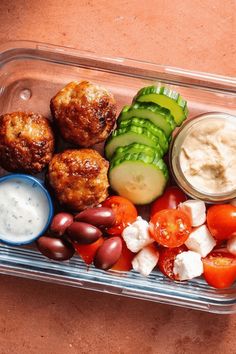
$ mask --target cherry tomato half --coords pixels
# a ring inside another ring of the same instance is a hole
[[[114,211],[115,215],[115,221],[114,225],[106,230],[106,232],[110,235],[120,235],[127,225],[134,222],[137,218],[138,214],[136,209],[134,205],[127,199],[123,197],[117,196],[110,196],[101,204],[105,207],[111,208]]]
[[[160,244],[163,246],[171,248],[181,246],[187,239],[191,231],[191,223],[189,218],[187,214],[186,214],[181,211],[173,209],[165,209],[158,212],[152,217],[150,221],[150,225],[149,229],[152,237]]]
[[[218,240],[224,240],[228,239],[236,234],[236,207],[232,205],[228,204],[223,204],[225,205],[215,205],[210,207],[207,212],[207,224],[210,231],[213,237],[214,237]]]
[[[85,263],[89,265],[92,263],[98,248],[103,244],[105,238],[101,237],[99,239],[91,244],[86,245],[82,245],[75,242],[73,242],[73,245],[76,251],[84,261]]]
[[[233,284],[236,279],[236,257],[230,253],[225,249],[221,249],[219,250],[215,250],[211,252],[208,256],[202,259],[203,263],[204,271],[204,277],[208,284],[216,288],[228,288]]]
[[[151,214],[150,212],[151,217],[157,212],[162,210],[165,209],[176,209],[179,203],[183,202],[187,200],[187,198],[183,191],[178,188],[179,187],[173,186],[168,188],[167,188],[162,196],[158,198],[152,203],[151,208]]]
[[[158,265],[160,270],[163,274],[167,276],[171,279],[177,280],[177,278],[173,272],[174,262],[177,255],[185,251],[187,251],[187,247],[184,245],[182,245],[182,246],[174,248],[161,248],[159,252],[159,258]]]
[[[135,253],[131,252],[127,247],[125,242],[122,238],[122,251],[121,256],[117,262],[113,265],[111,269],[113,270],[122,271],[128,271],[132,269],[132,261],[135,255]]]

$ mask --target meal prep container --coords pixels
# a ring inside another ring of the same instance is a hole
[[[188,101],[189,113],[189,119],[200,114],[214,111],[228,113],[234,115],[236,111],[236,79],[163,66],[128,59],[99,57],[90,53],[82,52],[70,48],[58,47],[41,43],[20,41],[4,44],[0,49],[0,114],[19,110],[36,112],[50,117],[49,103],[52,96],[67,83],[74,80],[88,80],[105,87],[113,93],[118,103],[119,111],[123,105],[131,103],[132,98],[141,87],[159,83],[166,85],[179,92],[184,99]],[[47,259],[33,247],[13,247],[0,244],[0,273],[41,280],[114,294],[122,295],[222,314],[236,312],[236,283],[229,289],[216,289],[209,287],[201,277],[187,282],[173,282],[157,271],[153,272],[146,278],[133,271],[128,273],[111,271],[107,272],[96,269],[92,266],[88,269],[85,263],[77,255],[67,262],[58,262]],[[6,174],[4,170],[0,170],[1,175]]]

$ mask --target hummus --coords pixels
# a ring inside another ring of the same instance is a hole
[[[236,190],[236,121],[221,117],[217,117],[217,114],[210,118],[201,120],[193,125],[191,129],[181,145],[180,152],[179,161],[182,172],[187,180],[194,188],[207,194],[221,194]]]

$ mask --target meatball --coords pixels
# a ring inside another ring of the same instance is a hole
[[[61,204],[75,211],[79,211],[91,207],[98,205],[101,202],[105,200],[108,195],[108,182],[107,173],[109,164],[98,152],[92,149],[79,149],[81,150],[71,149],[55,155],[49,165],[48,176],[49,183],[53,189],[57,198]]]
[[[39,114],[20,112],[13,112],[15,113],[5,114],[0,117],[0,166],[8,171],[16,172],[15,171],[30,173],[38,173],[49,163],[52,157],[54,149],[54,136],[49,120]]]
[[[113,96],[105,89],[85,81],[81,82],[72,82],[67,85],[52,98],[50,104],[52,115],[56,122],[60,132],[65,141],[84,147],[89,147],[95,144],[103,141],[107,138],[114,126],[116,119],[116,114],[117,110],[116,103]]]

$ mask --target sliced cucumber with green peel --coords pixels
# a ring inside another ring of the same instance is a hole
[[[128,127],[132,125],[145,128],[159,139],[159,143],[165,154],[167,151],[169,146],[168,141],[168,140],[164,132],[163,131],[163,130],[156,126],[150,121],[146,119],[138,118],[134,118],[136,117],[128,119],[122,120],[121,120],[119,124],[119,128],[123,128]]]
[[[115,151],[112,157],[112,160],[119,158],[128,153],[142,153],[146,155],[151,155],[152,157],[154,153],[158,154],[158,156],[162,157],[162,151],[157,145],[155,148],[145,145],[137,143],[133,143],[127,146],[118,147]]]
[[[166,87],[160,86],[148,86],[150,87],[145,87],[138,91],[137,95],[134,97],[134,101],[143,102],[148,102],[155,103],[169,110],[173,116],[175,120],[177,126],[180,126],[182,122],[186,119],[188,114],[187,103],[177,92],[170,89]]]
[[[167,137],[168,138],[176,127],[175,121],[169,110],[161,107],[154,103],[145,103],[137,102],[129,106],[125,106],[121,112],[118,118],[118,125],[123,121],[134,117],[137,118],[141,118],[146,119],[152,122],[156,126],[163,130]]]
[[[164,156],[164,152],[159,143],[159,139],[151,133],[148,129],[131,125],[127,127],[115,130],[112,134],[108,139],[105,146],[105,154],[107,159],[110,160],[113,154],[118,147],[125,146],[129,145],[133,143],[138,143],[146,145],[151,147],[156,148],[162,152],[160,156]]]
[[[148,155],[144,153],[128,153],[112,160],[109,171],[109,179],[111,187],[121,196],[127,198],[135,204],[143,205],[151,202],[163,194],[168,178],[168,170],[163,160],[155,153]]]

